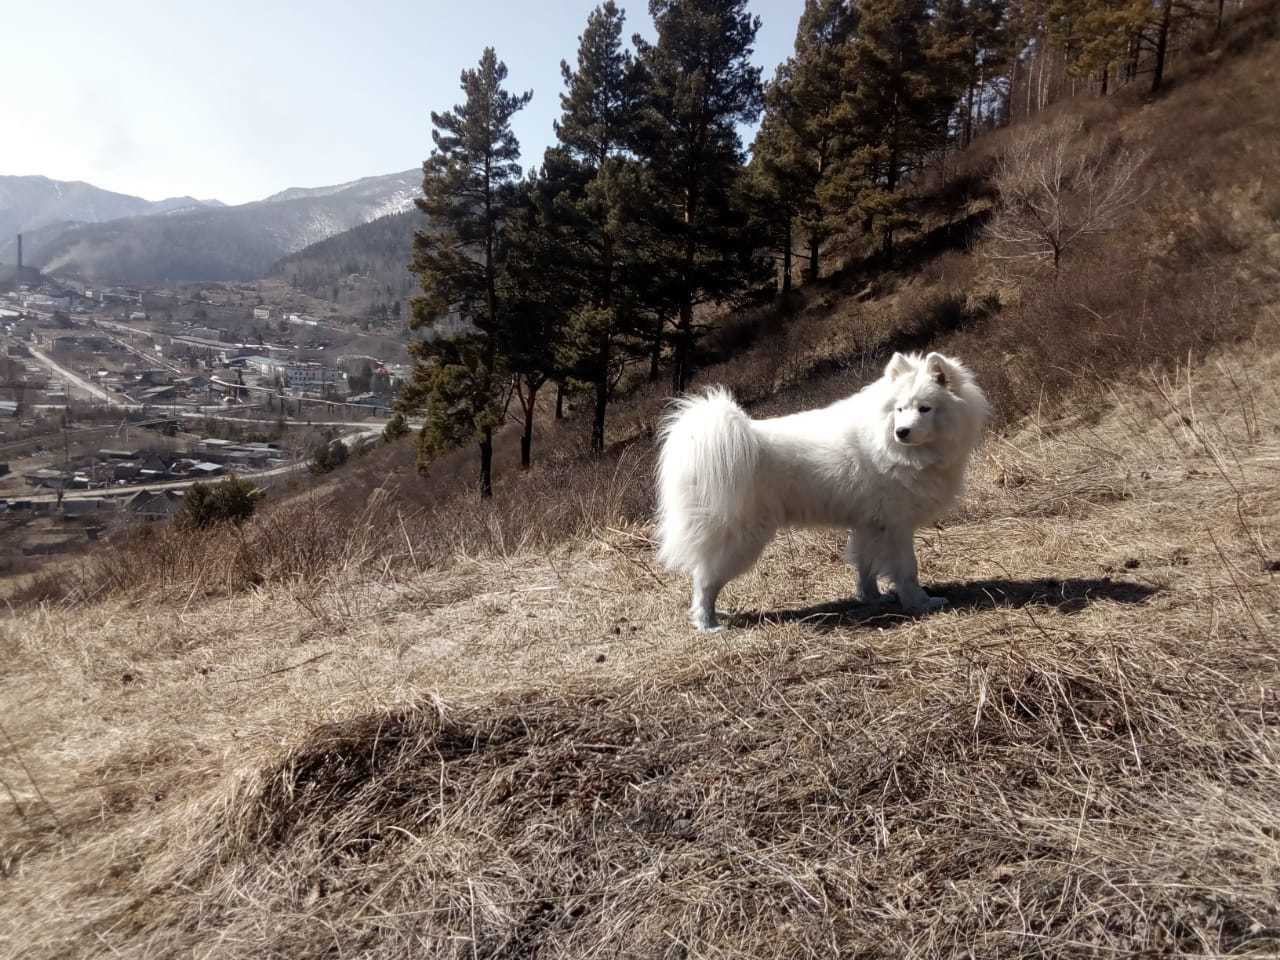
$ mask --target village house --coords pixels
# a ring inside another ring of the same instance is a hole
[[[182,492],[172,490],[156,491],[143,490],[126,500],[125,510],[130,514],[148,520],[164,519],[172,516],[181,504]]]

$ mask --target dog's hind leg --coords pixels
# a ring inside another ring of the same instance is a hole
[[[909,528],[888,530],[885,538],[886,556],[889,569],[888,573],[893,581],[899,602],[906,612],[916,614],[939,610],[946,605],[946,599],[930,596],[919,586],[918,567],[914,547],[914,531]]]
[[[698,630],[704,632],[714,632],[722,629],[718,623],[715,607],[716,600],[726,581],[711,579],[699,573],[694,578],[692,602],[689,611],[689,621]]]
[[[882,598],[878,583],[878,575],[877,558],[884,548],[877,543],[877,535],[869,530],[850,529],[844,552],[845,560],[854,568],[857,579],[855,599],[865,603],[874,603]]]
[[[715,606],[719,593],[728,582],[751,568],[773,535],[773,529],[736,530],[723,537],[714,550],[706,555],[693,573],[693,597],[689,613],[690,622],[700,631],[708,632],[719,630]]]

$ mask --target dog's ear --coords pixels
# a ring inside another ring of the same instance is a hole
[[[914,366],[910,358],[896,351],[885,368],[885,376],[891,380],[908,373],[912,372]]]
[[[953,374],[950,363],[940,353],[932,352],[925,358],[925,369],[928,376],[938,384],[944,387],[948,386]]]

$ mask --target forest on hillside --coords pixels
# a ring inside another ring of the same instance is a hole
[[[413,231],[422,216],[414,209],[381,217],[311,245],[276,262],[269,275],[281,277],[296,289],[313,297],[329,300],[352,314],[380,320],[399,318],[401,306],[412,294],[417,282],[408,269]]]
[[[419,453],[424,464],[448,449],[478,444],[482,498],[491,492],[492,435],[515,403],[523,419],[522,463],[530,463],[537,400],[543,387],[591,396],[591,449],[602,453],[608,405],[626,379],[668,377],[674,394],[689,385],[705,335],[727,314],[752,302],[786,300],[796,285],[821,278],[833,253],[890,267],[904,245],[932,226],[918,201],[924,188],[947,179],[948,166],[981,135],[1071,97],[1107,98],[1128,87],[1159,91],[1173,57],[1243,4],[1212,0],[805,0],[792,55],[767,79],[750,60],[760,22],[744,0],[649,0],[656,41],[635,34],[626,42],[624,10],[608,0],[588,15],[574,60],[562,61],[561,118],[554,124],[557,141],[525,174],[510,120],[532,96],[508,82],[507,69],[491,47],[461,78],[462,103],[431,115],[435,148],[424,164],[423,196],[416,202],[433,229],[414,233],[410,269],[419,280],[409,319],[416,373],[400,401],[403,413],[425,415]],[[1041,136],[997,178],[1004,217],[993,227],[1006,257],[1057,270],[1079,237],[1108,231],[1144,191],[1141,151],[1085,142],[1078,125]],[[374,269],[331,240],[326,263],[353,274]],[[300,282],[333,283],[333,269],[308,275],[297,266]],[[379,243],[393,246],[394,219],[376,227]],[[737,131],[760,122],[749,151]],[[385,266],[387,296],[399,290]]]

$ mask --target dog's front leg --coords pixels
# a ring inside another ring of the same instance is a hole
[[[890,576],[893,581],[899,602],[905,611],[912,614],[926,613],[940,609],[946,605],[946,599],[929,596],[919,585],[917,562],[914,547],[914,532],[911,528],[887,530],[885,542]]]
[[[871,532],[851,529],[845,547],[845,559],[854,569],[857,579],[855,599],[864,603],[875,603],[882,599],[878,583],[878,575],[877,558],[883,548],[877,543],[878,537]]]

